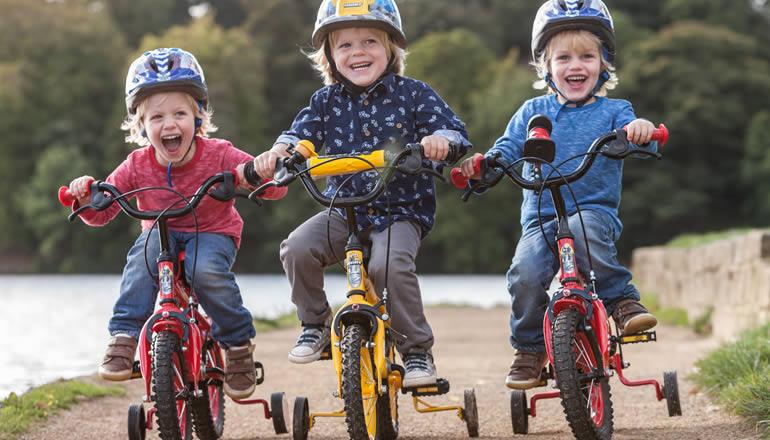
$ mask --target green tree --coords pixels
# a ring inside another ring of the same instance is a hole
[[[770,213],[770,143],[767,136],[767,129],[770,125],[770,110],[762,110],[752,118],[747,130],[745,145],[745,154],[741,166],[741,179],[747,189],[747,195],[743,210],[754,225],[765,227],[769,225]]]
[[[429,34],[411,45],[409,58],[407,60],[407,75],[425,81],[444,98],[456,112],[461,114],[469,111],[471,93],[481,87],[481,73],[485,71],[493,60],[493,54],[483,44],[480,38],[475,34],[467,30],[459,29],[448,32]]]
[[[105,6],[112,19],[131,47],[136,47],[144,36],[148,34],[160,34],[172,26],[188,23],[191,18],[188,10],[192,3],[187,0],[111,0],[99,3]]]
[[[621,87],[617,95],[633,101],[638,116],[667,124],[672,134],[671,143],[664,149],[665,159],[662,163],[650,164],[645,161],[627,161],[626,183],[621,216],[626,224],[626,243],[629,250],[636,244],[659,241],[669,235],[695,230],[716,229],[738,225],[743,221],[735,216],[736,208],[742,204],[739,174],[747,123],[751,117],[766,106],[770,91],[770,64],[759,55],[760,49],[756,41],[727,29],[693,22],[681,22],[664,29],[654,37],[631,48],[621,73]]]

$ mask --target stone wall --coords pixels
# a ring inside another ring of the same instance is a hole
[[[635,283],[641,292],[653,294],[657,296],[662,307],[675,307],[687,310],[691,322],[713,306],[712,322],[714,335],[723,340],[733,339],[742,330],[763,324],[770,320],[770,231],[754,230],[745,234],[690,248],[652,247],[639,248],[633,252],[631,268]]]

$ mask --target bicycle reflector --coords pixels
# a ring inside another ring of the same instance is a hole
[[[528,135],[524,145],[523,154],[526,157],[532,157],[541,159],[546,162],[552,162],[555,157],[555,144],[550,136],[552,125],[549,119],[545,115],[538,114],[529,119],[527,130],[528,130]]]

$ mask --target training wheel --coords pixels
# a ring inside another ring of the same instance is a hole
[[[270,412],[273,425],[276,434],[281,434],[288,433],[288,427],[291,423],[287,418],[289,415],[289,404],[284,392],[273,392],[270,397]]]
[[[463,414],[467,427],[468,433],[470,437],[479,437],[479,426],[478,411],[474,389],[466,389],[464,392],[464,405]]]
[[[671,417],[683,415],[682,413],[679,395],[677,373],[676,371],[666,371],[664,374],[663,392],[667,402],[668,415]]]
[[[529,412],[527,406],[527,399],[526,392],[522,390],[512,390],[510,397],[511,420],[513,432],[515,434],[528,434],[528,420]]]
[[[306,440],[308,436],[310,425],[309,406],[307,397],[298,396],[300,397],[295,398],[293,412],[293,431],[292,429],[293,440]]]
[[[141,404],[133,404],[129,406],[128,413],[128,436],[129,440],[144,440],[146,435],[146,417],[143,405]]]

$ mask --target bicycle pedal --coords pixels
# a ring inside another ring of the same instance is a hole
[[[323,350],[321,353],[321,358],[320,356],[319,360],[331,360],[332,358],[331,344],[328,344]]]
[[[254,364],[256,375],[256,385],[259,385],[264,382],[264,368],[261,362],[255,361]]]
[[[619,338],[619,344],[629,344],[640,343],[653,342],[657,341],[656,332],[654,331],[649,331],[628,335],[621,335]]]
[[[446,379],[442,378],[438,378],[435,384],[425,385],[415,387],[405,388],[404,386],[401,390],[403,394],[410,393],[415,397],[422,396],[429,396],[442,395],[448,393],[450,389],[450,384]]]
[[[140,362],[137,360],[138,361],[134,361],[132,368],[132,372],[130,376],[130,379],[135,379],[142,378],[142,375],[140,366]]]

